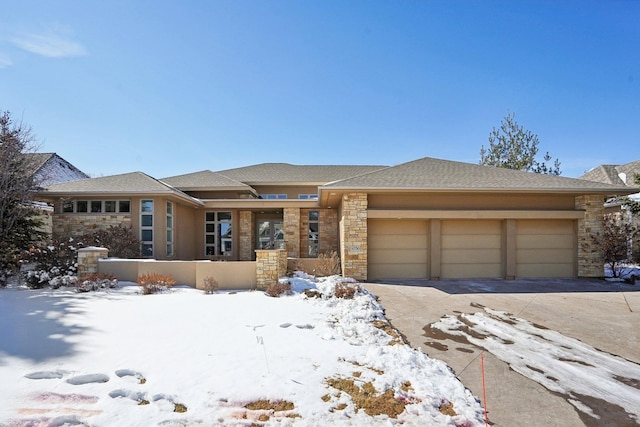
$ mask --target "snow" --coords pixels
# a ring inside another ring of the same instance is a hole
[[[587,344],[554,331],[543,328],[523,319],[485,307],[483,312],[453,316],[446,316],[430,326],[447,334],[462,337],[471,343],[490,352],[509,365],[511,369],[539,383],[547,389],[565,396],[570,403],[583,413],[597,419],[605,406],[610,418],[612,413],[617,411],[620,418],[626,422],[640,423],[640,393],[638,389],[640,382],[640,365],[617,356],[600,351]]]
[[[483,425],[482,407],[445,364],[403,344],[392,345],[392,337],[373,325],[372,321],[385,321],[383,309],[371,294],[361,288],[353,299],[332,297],[338,277],[319,279],[303,275],[292,279],[293,295],[271,298],[261,291],[221,292],[212,295],[190,288],[175,288],[163,294],[141,295],[139,286],[127,282],[119,289],[79,294],[68,288],[32,290],[15,286],[0,291],[0,425],[16,426],[109,425],[146,426],[250,426],[316,426],[320,425],[365,426]],[[385,414],[370,415],[347,393],[329,385],[330,380],[352,380],[361,390],[369,382],[379,395],[390,389],[395,401],[406,405],[397,418]],[[244,408],[246,404],[260,400],[292,402],[293,408],[280,411]],[[452,402],[455,416],[443,415],[438,408]],[[303,289],[314,289],[321,294],[319,298],[305,296]],[[184,405],[186,412],[173,412]]]

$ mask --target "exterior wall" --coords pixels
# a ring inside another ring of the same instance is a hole
[[[357,280],[367,280],[367,253],[368,249],[367,238],[367,193],[349,193],[342,196],[340,229],[341,243],[341,253],[342,271],[344,276],[353,278]]]
[[[503,209],[526,209],[539,210],[543,209],[570,210],[575,209],[575,201],[573,196],[556,195],[518,194],[444,194],[432,193],[427,195],[414,193],[392,194],[369,194],[368,209],[449,209],[453,210],[488,209],[498,210]]]
[[[248,261],[252,260],[254,256],[255,240],[255,215],[250,211],[239,211],[239,233],[239,260],[244,261]]]
[[[117,226],[132,227],[132,214],[54,214],[52,221],[52,226],[53,236],[57,238],[70,236],[73,237],[80,237],[85,234],[98,230],[105,230],[113,226]],[[139,232],[134,229],[134,233],[139,237]]]
[[[108,250],[106,248],[94,247],[86,247],[78,250],[77,260],[78,264],[78,276],[81,276],[91,274],[98,273],[98,260],[107,258],[108,254]]]
[[[98,272],[106,274],[112,274],[122,281],[135,282],[138,276],[146,273],[169,274],[181,285],[185,285],[202,289],[204,277],[214,277],[218,282],[221,289],[255,289],[256,283],[256,262],[232,262],[194,261],[162,261],[133,259],[129,260],[119,259],[99,259],[98,264]]]
[[[339,250],[338,243],[338,229],[339,231],[338,222],[338,217],[336,209],[319,209],[319,231],[320,235],[319,240],[319,253],[327,253]]]
[[[197,241],[198,231],[202,231],[202,227],[199,227],[196,219],[200,212],[184,205],[174,204],[174,250],[175,252],[174,259],[181,260],[190,260],[197,259],[197,247],[193,243]]]
[[[584,195],[575,198],[575,208],[585,210],[585,215],[583,219],[577,221],[577,229],[578,243],[577,247],[578,255],[578,277],[604,277],[604,258],[600,244],[594,240],[592,236],[598,234],[602,234],[603,229],[604,205],[604,196],[598,195]]]
[[[283,213],[284,235],[286,249],[290,256],[296,258],[301,256],[300,251],[300,236],[301,208],[284,208]]]

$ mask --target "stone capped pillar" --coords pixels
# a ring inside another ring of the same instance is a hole
[[[341,244],[341,259],[343,276],[353,278],[357,280],[367,280],[367,212],[368,202],[366,193],[349,193],[342,196],[342,215],[340,224]]]
[[[284,232],[285,245],[289,255],[294,258],[300,257],[300,215],[301,211],[300,208],[284,208],[283,212]]]
[[[81,276],[98,273],[98,259],[106,259],[108,256],[108,249],[100,247],[85,247],[78,250],[77,258],[78,264],[78,276]]]
[[[585,211],[584,219],[578,220],[578,228],[577,232],[578,244],[577,250],[578,254],[578,269],[577,273],[578,277],[595,278],[604,277],[604,258],[601,240],[592,238],[593,236],[602,235],[603,231],[604,207],[604,196],[600,195],[585,195],[576,197],[575,208],[581,210]]]
[[[286,276],[287,270],[287,250],[256,250],[256,287],[263,290],[273,283],[277,283],[280,277]]]

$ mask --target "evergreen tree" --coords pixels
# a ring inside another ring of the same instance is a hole
[[[14,124],[8,111],[0,114],[0,286],[5,285],[8,275],[17,268],[20,252],[29,248],[31,244],[43,238],[46,234],[37,229],[43,225],[39,218],[39,213],[33,202],[33,194],[37,184],[34,180],[34,171],[33,159],[25,154],[34,149],[34,140],[30,128],[25,127],[21,124]]]
[[[552,175],[561,175],[560,162],[556,159],[551,167],[548,163],[553,160],[547,151],[541,163],[536,159],[539,141],[537,135],[520,127],[515,119],[515,114],[508,113],[502,121],[499,129],[493,128],[489,136],[489,146],[487,150],[482,146],[480,152],[480,164],[511,169],[520,170]]]

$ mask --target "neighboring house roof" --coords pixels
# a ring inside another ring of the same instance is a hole
[[[543,174],[437,159],[428,157],[354,177],[322,185],[322,189],[404,190],[457,191],[504,191],[561,192],[619,194],[627,194],[631,192],[629,188],[623,186]]]
[[[265,163],[256,165],[219,171],[218,173],[235,180],[248,184],[292,183],[301,183],[318,185],[337,180],[348,178],[378,170],[385,168],[387,166],[330,165],[293,165],[286,163]]]
[[[590,170],[579,178],[582,179],[619,185],[635,186],[634,178],[635,174],[640,174],[640,160],[636,160],[622,165],[600,165]]]
[[[24,155],[29,161],[30,172],[36,179],[39,185],[44,186],[51,184],[89,178],[89,176],[55,153],[25,153]]]
[[[250,186],[210,170],[204,170],[202,171],[165,178],[159,180],[169,185],[184,191],[205,190],[224,190],[233,191],[231,190],[241,191],[256,192]]]
[[[103,177],[78,180],[50,185],[38,194],[44,197],[51,196],[62,197],[66,195],[78,195],[78,192],[87,197],[97,195],[113,194],[124,195],[138,195],[155,194],[172,195],[179,198],[194,204],[202,205],[202,202],[171,186],[164,183],[141,172],[128,173]]]

